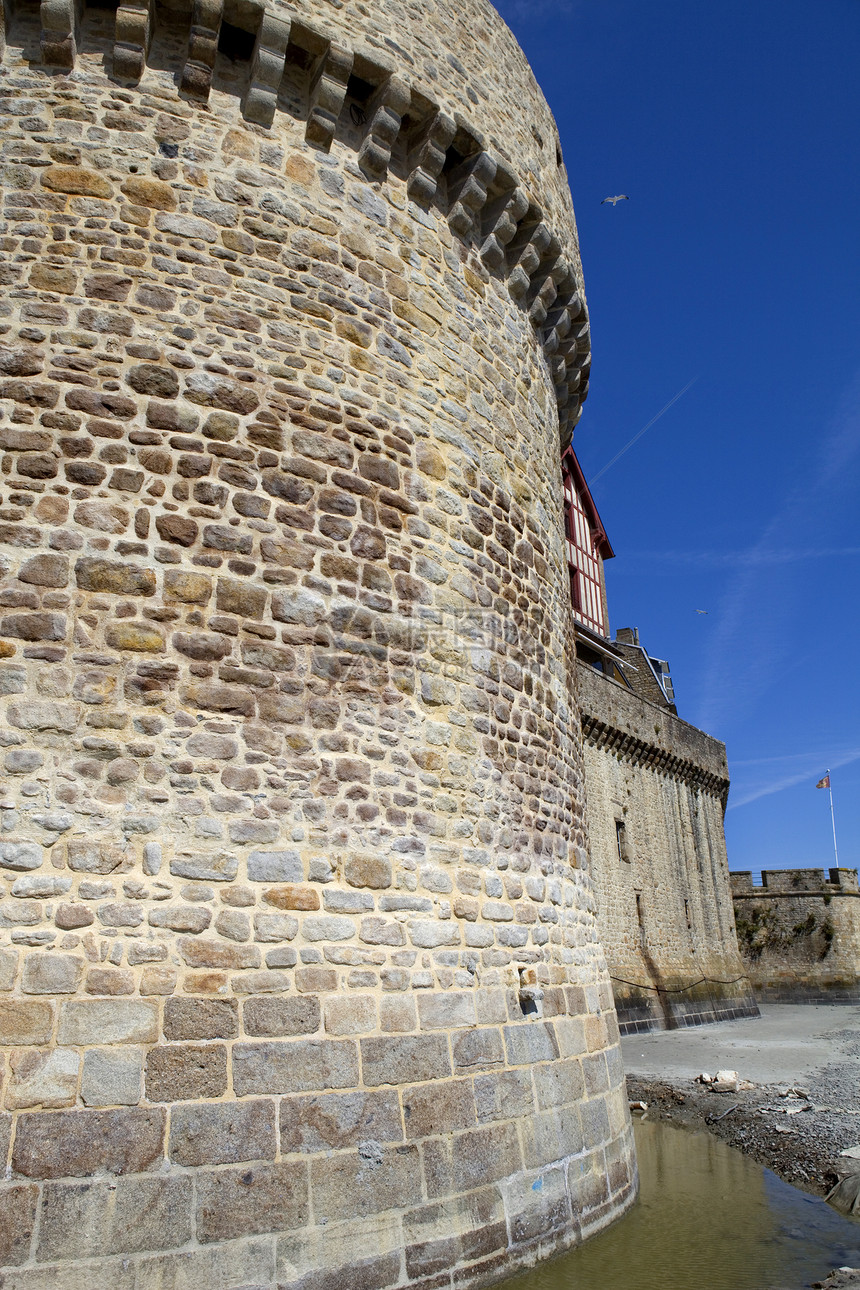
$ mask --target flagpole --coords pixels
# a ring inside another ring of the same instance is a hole
[[[832,826],[834,846],[834,852],[837,870],[839,866],[837,844],[835,825],[835,819],[833,803],[832,786],[829,769],[827,773]]]

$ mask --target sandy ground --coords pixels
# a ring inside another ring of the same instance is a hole
[[[762,1005],[761,1016],[681,1030],[626,1037],[622,1044],[631,1101],[646,1100],[650,1111],[691,1127],[706,1128],[761,1162],[790,1183],[821,1196],[836,1182],[833,1165],[841,1149],[860,1144],[860,1007],[812,1005]],[[736,1093],[715,1093],[695,1081],[701,1071],[712,1075],[719,1069],[732,1069],[756,1087]]]

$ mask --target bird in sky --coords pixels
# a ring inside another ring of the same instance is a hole
[[[608,197],[602,200],[600,204],[604,204],[611,203],[615,207],[617,203],[623,200],[626,201],[630,200],[628,196],[624,194]]]
[[[700,609],[696,609],[696,613],[698,614],[707,615],[709,611],[704,610]]]

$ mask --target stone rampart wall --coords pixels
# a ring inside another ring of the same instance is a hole
[[[736,942],[723,825],[728,776],[723,745],[654,704],[638,697],[583,663],[578,664],[578,679],[585,743],[586,788],[589,846],[601,941],[605,947],[622,1031],[689,1024],[755,1013],[755,1005]]]
[[[792,1002],[856,1003],[860,998],[860,893],[856,869],[831,869],[827,877],[822,869],[764,870],[761,885],[755,885],[750,872],[733,873],[731,879],[740,948],[757,995],[766,1000]]]
[[[293,1287],[481,1284],[596,1231],[633,1201],[636,1179],[613,1002],[596,933],[582,822],[582,765],[559,505],[558,445],[577,417],[589,355],[572,220],[550,232],[542,212],[566,212],[554,149],[546,177],[533,157],[550,118],[510,37],[488,6],[325,9],[339,42],[292,10],[77,10],[48,2],[14,11],[0,83],[4,138],[0,401],[0,636],[2,711],[0,1039],[4,1043],[0,1260],[6,1287]],[[494,78],[497,118],[476,52],[483,23],[504,58]],[[511,167],[480,135],[518,115]],[[419,50],[435,99],[409,81]],[[240,33],[255,22],[257,35],[243,60]],[[377,58],[383,36],[397,71]]]

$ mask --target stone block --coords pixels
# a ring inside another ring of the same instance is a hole
[[[559,1052],[558,1045],[552,1023],[533,1020],[517,1025],[504,1026],[504,1034],[508,1063],[513,1066],[522,1065],[530,1065],[535,1062],[548,1061],[558,1058]]]
[[[399,1098],[395,1091],[366,1092],[359,1090],[354,1092],[284,1097],[279,1104],[281,1150],[285,1153],[317,1153],[356,1147],[361,1141],[400,1142],[403,1138]]]
[[[117,1257],[92,1260],[80,1260],[65,1265],[62,1270],[62,1290],[93,1290],[97,1286],[107,1285],[112,1290],[135,1290],[135,1268],[128,1258]],[[56,1264],[43,1267],[30,1267],[22,1269],[19,1275],[6,1274],[6,1285],[3,1290],[58,1290],[58,1269]]]
[[[175,968],[160,966],[149,966],[144,969],[140,977],[140,995],[145,996],[171,995],[175,988],[178,975]]]
[[[442,1035],[421,1036],[388,1036],[363,1038],[360,1042],[364,1084],[373,1087],[387,1084],[398,1085],[451,1077],[451,1068],[447,1037]]]
[[[469,1190],[508,1178],[522,1169],[523,1165],[516,1125],[512,1123],[502,1123],[467,1131],[444,1140],[432,1139],[423,1147],[425,1176],[428,1196],[435,1197]]]
[[[201,1171],[197,1176],[197,1199],[196,1226],[198,1240],[203,1243],[231,1240],[250,1235],[288,1230],[305,1225],[309,1218],[307,1166],[302,1162],[292,1161],[285,1164],[269,1164],[246,1166],[236,1169],[221,1169],[216,1172]]]
[[[55,732],[68,734],[74,732],[78,723],[78,709],[76,705],[27,700],[10,704],[7,712],[9,724],[20,729]]]
[[[338,985],[338,975],[336,970],[319,966],[309,966],[296,969],[295,975],[296,987],[298,991],[305,993],[322,993],[336,990]]]
[[[14,881],[11,890],[13,896],[21,898],[50,899],[65,894],[71,886],[72,882],[71,878],[54,875],[27,874]]]
[[[534,1085],[538,1106],[541,1110],[578,1103],[585,1095],[585,1080],[580,1062],[575,1059],[566,1059],[536,1066],[533,1070]]]
[[[118,996],[134,994],[136,983],[134,975],[130,970],[124,969],[120,970],[112,968],[90,968],[87,973],[84,987],[87,994],[101,996]]]
[[[374,996],[347,995],[332,995],[324,1001],[324,1023],[326,1032],[335,1035],[346,1035],[364,1033],[376,1029],[377,1023],[376,1001]]]
[[[74,955],[52,952],[33,953],[25,955],[22,977],[22,990],[28,994],[72,994],[78,989],[83,972],[84,961]]]
[[[530,1114],[534,1108],[531,1074],[528,1070],[505,1070],[476,1075],[474,1082],[474,1091],[478,1120],[483,1124],[505,1119],[511,1119]]]
[[[82,557],[75,563],[75,574],[78,587],[84,590],[122,595],[135,595],[147,597],[154,595],[156,588],[156,576],[152,569],[144,568],[121,562],[116,562],[94,557]]]
[[[584,1021],[581,1017],[568,1017],[558,1017],[553,1023],[556,1032],[560,1053],[564,1057],[572,1057],[584,1054],[587,1050]]]
[[[128,868],[125,852],[117,845],[98,841],[94,839],[71,839],[68,844],[67,854],[69,867],[74,871],[105,875],[112,874],[115,870]]]
[[[69,556],[52,554],[43,554],[30,558],[22,563],[17,575],[20,581],[42,587],[51,588],[63,588],[69,583]]]
[[[389,919],[379,916],[370,916],[362,919],[360,926],[359,937],[365,944],[400,946],[406,943],[406,934],[403,925],[393,919]]]
[[[148,921],[150,926],[167,929],[178,932],[197,934],[208,929],[212,917],[211,910],[201,905],[174,905],[159,905],[149,910]]]
[[[210,1290],[224,1290],[228,1287],[268,1287],[275,1282],[275,1240],[266,1238],[206,1247],[170,1254],[158,1255],[138,1260],[136,1270],[132,1268],[135,1290]],[[92,1290],[96,1282],[88,1282],[86,1286],[76,1284],[68,1290]],[[110,1280],[111,1290],[131,1290],[131,1280],[126,1287]],[[37,1290],[55,1290],[48,1286],[39,1286]]]
[[[217,916],[215,924],[215,930],[220,935],[236,942],[245,942],[249,940],[251,935],[251,925],[249,916],[240,910],[234,909],[222,909]]]
[[[37,1258],[44,1263],[50,1260],[76,1260],[100,1253],[128,1253],[179,1246],[187,1242],[192,1234],[191,1220],[193,1183],[189,1176],[121,1179],[112,1183],[48,1183],[45,1187]]]
[[[319,893],[312,888],[290,885],[278,886],[263,893],[264,902],[277,908],[287,910],[313,911],[320,909],[320,900]]]
[[[263,943],[290,941],[295,937],[299,929],[298,920],[291,916],[280,914],[267,914],[259,913],[254,915],[254,937],[256,941]]]
[[[297,1290],[339,1290],[348,1285],[350,1290],[386,1290],[400,1281],[400,1271],[401,1257],[399,1251],[363,1258],[351,1257],[344,1251],[344,1265],[335,1267],[320,1266],[306,1273],[299,1279],[288,1283]],[[421,1282],[423,1290],[436,1290],[432,1282]],[[279,1250],[283,1243],[279,1241]]]
[[[76,1110],[48,1112],[23,1112],[18,1119],[12,1158],[12,1170],[27,1177],[48,1179],[89,1176],[102,1170],[122,1174],[143,1172],[158,1166],[162,1162],[166,1115],[162,1108],[119,1110]]]
[[[164,1009],[163,1030],[165,1039],[173,1041],[180,1040],[203,1040],[235,1038],[238,1034],[238,1004],[235,999],[215,1000],[180,998],[172,998],[165,1002]]]
[[[601,1097],[595,1097],[580,1103],[578,1109],[582,1126],[583,1140],[586,1149],[592,1149],[605,1145],[610,1137],[610,1130],[609,1117],[606,1101]]]
[[[187,1044],[173,1044],[152,1048],[147,1055],[145,1075],[147,1099],[151,1102],[172,1102],[204,1098],[218,1098],[227,1091],[227,1050],[224,1044],[193,1045]]]
[[[466,992],[448,991],[444,992],[429,992],[418,996],[418,1013],[422,1030],[435,1029],[454,1030],[452,1029],[474,1027],[476,1020],[474,992]]]
[[[355,924],[351,919],[340,915],[310,915],[305,918],[302,928],[302,933],[307,940],[314,941],[339,941],[354,938],[356,931]]]
[[[93,1107],[124,1106],[135,1106],[140,1102],[142,1093],[142,1051],[137,1049],[107,1048],[91,1048],[84,1055],[83,1073],[81,1083],[81,1097],[85,1105]]]
[[[165,571],[164,580],[164,592],[166,601],[201,605],[206,604],[211,597],[212,589],[212,581],[209,576],[198,573],[170,569]]]
[[[311,995],[297,998],[274,997],[249,999],[243,1006],[243,1024],[246,1035],[273,1037],[314,1033],[319,1029],[321,1022],[321,1009],[319,1000]]]
[[[0,992],[12,991],[17,974],[19,956],[17,951],[7,950],[0,950]],[[2,1039],[2,1023],[0,1023],[0,1044],[7,1042]]]
[[[582,1059],[582,1068],[585,1080],[586,1090],[589,1097],[595,1097],[606,1093],[610,1086],[606,1058],[602,1052],[585,1054]]]
[[[452,1036],[452,1049],[454,1069],[459,1073],[491,1069],[504,1065],[505,1055],[501,1029],[487,1027],[468,1031]]]
[[[29,871],[40,867],[43,863],[44,853],[42,846],[34,842],[19,842],[5,841],[0,843],[0,867],[17,871]]]
[[[177,945],[185,963],[191,968],[211,968],[235,971],[258,968],[262,962],[259,948],[254,945],[227,944],[208,940],[182,937]]]
[[[511,1240],[514,1245],[529,1244],[570,1227],[572,1220],[571,1203],[565,1180],[565,1173],[562,1168],[545,1170],[536,1178],[529,1174],[510,1180],[506,1187],[506,1204],[511,1217]]]
[[[582,1125],[577,1107],[564,1107],[536,1113],[528,1117],[523,1123],[523,1149],[526,1168],[542,1169],[545,1165],[581,1152],[584,1144]]]
[[[402,1091],[403,1109],[406,1138],[413,1139],[435,1136],[444,1136],[458,1130],[476,1127],[475,1101],[470,1080],[455,1080],[415,1086]]]
[[[169,1157],[174,1163],[185,1166],[232,1164],[243,1161],[274,1160],[277,1147],[275,1103],[270,1100],[253,1100],[248,1102],[177,1106],[172,1109],[171,1119]]]
[[[393,876],[391,862],[382,856],[371,854],[361,854],[348,857],[344,867],[344,878],[349,885],[360,888],[383,889],[391,885]]]
[[[31,1045],[45,1044],[49,1041],[53,1027],[54,1015],[53,1005],[46,1001],[3,999],[0,1002],[0,1046]]]
[[[359,1144],[357,1151],[314,1159],[310,1166],[311,1190],[315,1219],[340,1220],[375,1214],[416,1203],[422,1196],[421,1164],[418,1148],[412,1144],[385,1148],[372,1139]]]
[[[417,1029],[417,1012],[415,1002],[411,997],[384,995],[379,999],[380,1029],[386,1033],[408,1032]]]
[[[31,1184],[12,1184],[0,1182],[0,1267],[17,1266],[28,1261],[32,1236],[35,1225],[39,1195],[37,1187]]]
[[[206,882],[232,882],[238,874],[238,859],[235,855],[225,852],[218,852],[213,854],[177,855],[171,860],[170,871],[175,877]]]
[[[408,925],[408,931],[411,943],[420,948],[438,948],[444,946],[459,945],[461,940],[460,925],[454,920],[447,921],[427,920],[416,919]]]
[[[140,1044],[157,1042],[158,1036],[158,1004],[152,1001],[129,999],[92,999],[62,1003],[58,1036],[58,1043],[79,1046],[129,1043]]]
[[[253,1044],[236,1043],[233,1048],[233,1084],[236,1095],[289,1093],[353,1087],[359,1083],[358,1055],[355,1043],[347,1040],[299,1040]]]
[[[279,851],[253,851],[249,854],[247,864],[248,879],[255,882],[300,883],[304,877],[303,867],[298,852],[286,850]]]
[[[49,1051],[32,1049],[14,1049],[9,1056],[10,1075],[6,1091],[5,1103],[8,1110],[18,1110],[38,1106],[48,1109],[73,1105],[76,1099],[80,1057],[76,1051],[56,1048]]]

